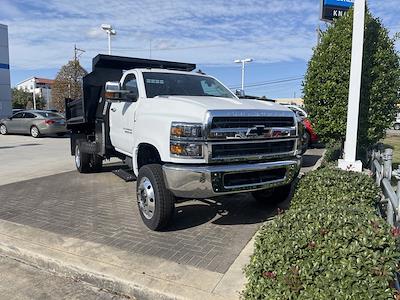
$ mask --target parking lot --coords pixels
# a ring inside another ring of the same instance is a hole
[[[242,194],[198,201],[188,201],[177,204],[174,223],[163,232],[153,232],[143,225],[138,212],[135,193],[135,183],[126,183],[110,171],[119,165],[114,163],[107,165],[101,173],[93,174],[80,174],[74,170],[73,160],[69,155],[69,140],[65,138],[47,138],[35,139],[25,136],[0,136],[0,183],[0,219],[6,221],[62,236],[109,247],[130,253],[156,258],[213,272],[217,274],[225,274],[262,223],[275,214],[278,207],[258,204],[249,194]],[[315,149],[308,152],[305,158],[303,171],[310,170],[320,157],[323,149]],[[280,205],[283,209],[288,206],[287,202]]]
[[[72,157],[68,155],[69,145],[69,137],[44,137],[39,139],[35,139],[30,136],[25,136],[5,135],[0,137],[0,184],[6,184],[23,180],[55,174],[73,170],[74,168]]]

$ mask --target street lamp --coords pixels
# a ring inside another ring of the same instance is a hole
[[[241,82],[241,88],[243,94],[244,92],[244,82],[245,68],[245,64],[248,63],[252,62],[254,60],[251,58],[247,58],[245,59],[237,59],[233,62],[237,63],[241,63],[242,65]]]
[[[110,24],[102,24],[101,26],[102,30],[103,30],[107,33],[108,37],[108,54],[111,55],[111,36],[112,36],[116,35],[116,31],[114,30]]]

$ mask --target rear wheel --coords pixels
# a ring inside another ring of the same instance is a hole
[[[137,198],[139,211],[142,219],[145,224],[149,229],[157,231],[167,226],[172,218],[174,213],[175,203],[175,198],[171,192],[167,189],[165,184],[161,165],[157,164],[149,164],[140,168],[137,183]]]
[[[0,126],[0,134],[5,135],[9,132],[8,131],[6,125],[2,124]]]
[[[394,125],[394,129],[396,130],[400,130],[400,123],[399,125],[398,123]]]
[[[93,154],[82,152],[81,146],[79,142],[77,142],[75,149],[75,163],[77,170],[81,173],[91,173],[100,171],[102,167],[102,161],[103,161],[102,157],[96,154]]]
[[[252,196],[259,202],[271,204],[277,204],[282,202],[286,200],[290,194],[292,188],[292,184],[282,186],[278,187],[272,189],[256,191],[252,192]]]
[[[30,130],[30,133],[32,137],[37,138],[41,136],[39,135],[41,135],[39,130],[36,126],[32,126]]]

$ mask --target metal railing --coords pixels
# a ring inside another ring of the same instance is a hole
[[[390,225],[394,226],[398,222],[400,222],[400,167],[396,170],[392,170],[393,150],[391,149],[385,149],[384,151],[378,150],[374,150],[371,155],[371,170],[375,178],[376,184],[382,188],[383,194],[385,198],[384,202],[387,202],[386,209],[386,215],[387,221]],[[395,178],[397,181],[397,191],[395,192],[392,183],[392,178]]]

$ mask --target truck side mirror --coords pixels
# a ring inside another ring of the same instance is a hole
[[[116,102],[123,101],[123,94],[125,94],[128,92],[125,90],[121,90],[120,83],[118,82],[114,82],[110,81],[105,83],[105,96],[106,100],[108,100],[112,102]]]

